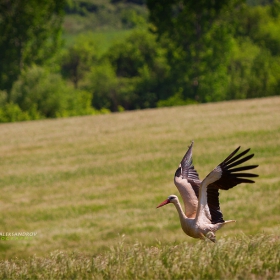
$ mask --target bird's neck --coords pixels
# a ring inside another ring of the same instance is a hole
[[[179,216],[181,223],[185,223],[183,222],[185,221],[187,217],[184,212],[182,208],[180,203],[178,202],[173,204],[175,205],[175,206],[179,215]]]

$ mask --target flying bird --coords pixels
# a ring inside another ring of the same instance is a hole
[[[237,154],[241,146],[236,149],[223,161],[215,168],[201,181],[198,174],[193,165],[192,160],[192,156],[193,142],[192,142],[174,175],[174,182],[179,192],[183,199],[184,205],[184,211],[176,195],[170,195],[167,199],[157,206],[157,208],[161,207],[170,203],[174,204],[178,212],[182,229],[190,237],[207,240],[216,241],[215,232],[225,225],[236,221],[234,220],[224,220],[223,215],[220,209],[219,198],[219,190],[227,190],[232,188],[241,183],[254,183],[254,181],[247,178],[258,177],[256,174],[240,172],[258,167],[259,165],[237,166],[251,159],[255,154],[246,155],[250,149],[244,151]]]

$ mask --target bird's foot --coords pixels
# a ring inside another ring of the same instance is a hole
[[[210,231],[204,236],[213,242],[215,243],[216,241],[216,237],[214,233]]]

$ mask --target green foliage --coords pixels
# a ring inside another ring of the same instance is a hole
[[[244,4],[244,1],[226,1],[220,2],[198,1],[165,1],[146,1],[150,11],[150,18],[154,26],[152,30],[156,32],[168,50],[168,63],[172,70],[169,78],[173,85],[172,96],[182,88],[183,99],[192,99],[201,102],[217,101],[234,98],[251,98],[279,94],[279,79],[277,63],[278,59],[272,58],[279,55],[280,36],[279,21],[280,16],[279,1],[274,1],[272,5],[250,7]],[[248,54],[247,58],[244,53]]]
[[[5,105],[0,108],[0,122],[15,122],[20,121],[33,120],[42,118],[38,113],[36,110],[30,109],[29,112],[23,111],[21,109],[18,104],[10,103],[6,103]]]
[[[49,117],[54,117],[58,115],[63,111],[66,110],[67,103],[65,96],[67,91],[67,87],[65,86],[64,82],[59,75],[55,74],[51,74],[46,70],[37,66],[33,66],[25,71],[23,71],[18,81],[14,83],[10,96],[10,101],[19,104],[22,110],[27,111],[33,106],[35,105],[37,110],[44,116]]]
[[[0,6],[3,11],[0,16],[0,51],[2,56],[0,68],[0,99],[2,120],[20,120],[96,113],[96,110],[117,111],[180,105],[202,102],[214,102],[223,100],[253,98],[280,94],[280,0],[260,1],[230,0],[225,1],[187,0],[147,0],[147,6],[143,0],[124,1],[120,0],[67,0],[56,3],[49,1],[38,2],[38,0],[22,1],[16,0],[10,5],[3,2]],[[62,49],[60,39],[63,10],[68,14],[64,19],[64,36],[68,46]],[[147,22],[147,7],[151,13]],[[37,70],[32,65],[40,66]],[[81,32],[79,36],[74,35]]]
[[[126,1],[96,0],[73,0],[68,2],[66,9],[66,16],[64,26],[67,33],[76,34],[87,31],[97,31],[104,30],[102,31],[127,29],[143,26],[142,24],[146,25],[148,12],[146,7],[142,1]]]
[[[204,3],[202,11],[188,1],[182,6],[183,10],[173,5],[173,13],[167,8],[170,3],[165,5],[153,2],[148,6],[159,10],[151,10],[151,17],[158,26],[153,29],[161,36],[157,42],[155,36],[143,30],[137,30],[133,32],[124,40],[114,43],[101,60],[92,69],[85,82],[85,89],[94,93],[93,104],[96,108],[108,108],[113,111],[117,111],[120,106],[126,110],[186,104],[197,102],[213,102],[230,99],[259,97],[278,94],[279,80],[277,59],[273,59],[273,52],[267,51],[263,45],[257,43],[255,32],[246,30],[245,19],[238,21],[236,9],[230,12],[229,7],[240,7],[240,11],[244,17],[252,18],[256,21],[255,15],[260,15],[260,11],[267,15],[262,17],[263,22],[275,22],[278,18],[277,9],[270,7],[258,7],[250,8],[245,5],[238,6],[242,1],[229,1],[212,7],[214,13],[209,13],[209,3]],[[169,17],[165,18],[164,14],[158,13],[160,8],[164,8]],[[167,29],[168,20],[173,22]],[[197,26],[196,30],[192,26]],[[254,26],[253,30],[258,30]],[[184,29],[179,28],[183,25]]]
[[[236,30],[235,31],[237,36],[245,37],[249,37],[252,41],[255,44],[270,51],[272,55],[279,55],[280,49],[279,50],[280,38],[280,1],[276,0],[271,5],[265,6],[258,6],[254,7],[244,6],[242,8],[236,16],[238,16],[241,18],[237,22]]]
[[[0,90],[0,106],[2,107],[7,101],[8,96],[6,91]]]
[[[148,67],[153,67],[154,61],[159,51],[154,36],[146,31],[138,30],[129,35],[124,41],[113,44],[106,54],[108,58],[112,64],[116,71],[117,76],[126,77],[131,77],[138,76],[140,69],[142,69],[146,63]]]
[[[96,110],[91,106],[92,100],[92,94],[84,90],[68,88],[69,92],[69,94],[67,102],[67,109],[63,111],[62,116],[66,117],[69,116],[76,116],[89,115],[103,113],[107,113],[110,111],[100,111]]]
[[[23,111],[19,106],[19,105],[12,102],[8,102],[8,95],[6,91],[1,91],[0,89],[0,123],[3,122],[14,122],[19,121],[34,120],[42,118],[33,105],[31,107],[28,111]]]
[[[106,56],[113,68],[118,81],[117,95],[119,98],[118,104],[127,109],[135,109],[155,107],[158,100],[164,97],[168,88],[165,78],[169,70],[165,55],[165,50],[156,41],[155,36],[144,30],[137,30],[130,34],[124,41],[113,44],[106,54]]]
[[[91,107],[91,95],[87,92],[80,90],[76,90],[66,84],[59,74],[52,74],[47,70],[37,66],[33,66],[25,71],[23,71],[18,81],[14,83],[10,96],[10,101],[18,105],[22,111],[28,112],[37,111],[39,116],[52,118],[61,116],[90,114],[94,112]]]
[[[68,48],[63,56],[61,64],[62,69],[62,73],[64,77],[70,79],[73,84],[75,88],[78,88],[80,80],[85,76],[85,73],[89,71],[92,65],[96,64],[98,57],[98,53],[97,49],[96,42],[92,36],[89,32],[88,34],[83,34],[77,37],[73,45]]]
[[[89,31],[84,34],[87,34],[95,40],[96,44],[98,47],[98,52],[100,52],[100,54],[104,54],[111,46],[116,40],[120,40],[125,39],[125,37],[133,30],[123,30],[93,31]],[[68,33],[64,33],[63,35],[64,43],[65,41],[65,45],[64,47],[68,49],[76,42],[77,35]],[[82,36],[83,32],[78,36]]]
[[[138,12],[134,9],[124,9],[121,13],[121,18],[123,25],[129,28],[135,28],[139,27],[143,28],[143,26],[147,25],[147,20],[144,16],[143,14],[137,13]]]
[[[242,95],[246,98],[275,95],[279,95],[279,67],[280,51],[279,47],[280,43],[280,2],[276,0],[271,5],[263,6],[265,7],[257,6],[252,8],[246,7],[242,11],[243,32],[238,34],[238,39],[243,41],[249,37],[252,43],[252,48],[259,49],[257,53],[254,51],[253,59],[250,64],[250,71],[249,76],[243,77],[246,81],[248,85],[247,91]],[[252,56],[249,51],[247,56]],[[243,23],[246,20],[246,24]]]
[[[232,46],[232,41],[231,26],[227,24],[227,19],[230,15],[230,11],[239,1],[208,2],[210,1],[183,1],[183,3],[168,1],[167,5],[163,5],[156,1],[147,1],[151,12],[151,20],[156,26],[156,31],[160,36],[174,42],[170,46],[170,56],[169,61],[174,69],[171,80],[176,82],[177,88],[184,88],[184,98],[190,98],[201,102],[222,100],[226,94],[227,82],[228,80],[226,70]],[[164,9],[163,14],[160,8]]]
[[[260,97],[265,96],[278,95],[280,94],[279,90],[280,90],[279,84],[280,80],[280,67],[279,65],[280,61],[280,57],[275,58],[271,56],[270,52],[266,50],[262,50],[254,59],[251,71],[251,78],[249,79],[250,85],[247,95],[248,98]]]
[[[255,58],[260,52],[260,48],[252,43],[250,39],[247,38],[242,40],[235,42],[232,52],[232,57],[228,67],[229,83],[228,90],[227,99],[247,99],[247,93],[250,88],[251,70],[253,62]]]
[[[91,68],[91,71],[87,75],[84,84],[84,88],[88,91],[93,93],[92,105],[98,109],[106,108],[115,111],[117,110],[118,103],[116,98],[116,93],[118,80],[117,79],[113,68],[108,61],[104,61],[104,62]]]
[[[0,18],[0,51],[1,55],[0,72],[0,89],[10,90],[14,81],[15,81],[23,68],[32,65],[33,63],[42,64],[51,58],[60,46],[60,37],[63,12],[65,1],[45,0],[18,0],[14,1],[1,1],[0,6],[1,11]]]
[[[181,88],[178,93],[175,94],[168,98],[169,99],[163,100],[159,100],[157,103],[157,107],[165,107],[176,106],[180,106],[192,104],[196,104],[197,102],[191,99],[184,99],[182,92],[183,92],[183,89]]]

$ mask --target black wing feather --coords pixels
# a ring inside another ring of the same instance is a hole
[[[248,170],[253,169],[259,166],[257,165],[248,165],[250,166],[245,166],[232,169],[231,168],[231,172],[234,172]]]
[[[220,210],[219,201],[219,189],[227,190],[239,184],[244,183],[254,183],[254,181],[246,178],[258,177],[258,174],[248,173],[243,173],[239,171],[251,170],[259,166],[257,165],[251,165],[233,168],[232,168],[249,160],[255,155],[253,154],[243,157],[250,149],[244,151],[235,156],[235,154],[239,151],[240,147],[237,147],[222,163],[218,164],[222,171],[222,175],[220,179],[209,185],[207,189],[207,199],[210,212],[212,220],[211,220],[213,224],[223,222],[223,216]]]
[[[236,166],[245,162],[252,158],[254,155],[255,154],[252,154],[247,156],[243,158],[241,158],[241,159],[230,164],[224,164],[224,166],[227,166],[227,170],[228,169],[232,167]]]
[[[176,176],[178,177],[181,176],[186,179],[188,180],[188,181],[191,185],[198,199],[199,193],[199,187],[200,183],[199,176],[197,172],[194,167],[192,160],[192,156],[193,140],[192,142],[186,153],[181,161],[180,167],[176,170],[175,175]]]
[[[210,212],[211,217],[211,221],[213,224],[220,223],[224,222],[223,215],[220,209],[219,198],[219,190],[217,189],[209,189],[208,187],[207,192],[207,201]]]
[[[247,173],[235,173],[238,171],[249,170],[258,167],[258,165],[253,165],[234,168],[232,168],[249,160],[255,155],[253,154],[252,154],[242,158],[241,157],[245,155],[250,149],[248,149],[237,155],[238,156],[233,157],[237,150],[237,149],[219,165],[222,171],[222,175],[220,179],[213,183],[208,186],[208,188],[213,188],[227,190],[231,188],[232,188],[238,184],[245,183],[254,183],[254,181],[246,178],[258,177],[258,175],[257,174]]]
[[[234,157],[231,157],[240,149],[240,145],[238,148],[238,149],[235,150],[233,155],[233,152],[228,159],[223,161],[225,163],[229,165],[231,163],[242,157],[244,155],[250,150],[250,148],[240,153]]]
[[[181,162],[182,174],[183,178],[189,179],[188,178],[196,180],[199,180],[199,176],[193,165],[192,158],[192,152],[193,142],[192,142],[188,150],[183,158]]]

